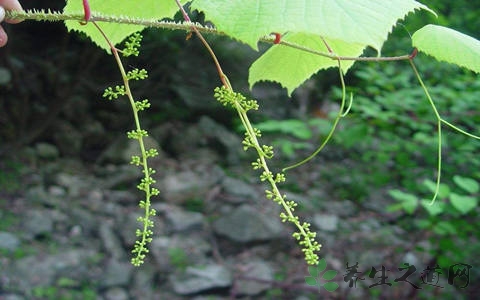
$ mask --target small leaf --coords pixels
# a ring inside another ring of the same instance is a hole
[[[476,180],[469,178],[458,176],[457,175],[453,177],[453,181],[460,187],[466,191],[472,194],[476,193],[478,192],[480,188],[478,183]]]
[[[447,198],[450,194],[450,189],[448,185],[444,184],[441,183],[439,187],[438,197],[441,198]],[[428,179],[425,179],[423,183],[427,188],[430,192],[434,193],[436,189],[436,183]]]
[[[453,234],[457,234],[457,231],[455,227],[449,222],[443,221],[441,221],[434,225],[433,229],[436,234],[442,235]]]
[[[333,270],[329,270],[325,272],[322,277],[324,280],[329,281],[333,279],[338,273],[338,271]]]
[[[318,284],[318,283],[315,277],[306,276],[305,279],[306,284],[312,286],[317,286]]]
[[[333,282],[328,282],[323,285],[323,286],[328,292],[332,292],[336,290],[339,286],[337,283]]]
[[[319,274],[320,273],[324,271],[326,269],[327,263],[325,259],[326,258],[322,258],[319,262],[317,266],[317,270]]]
[[[417,197],[411,194],[406,193],[399,190],[390,190],[389,193],[392,197],[399,201],[401,201],[402,207],[407,213],[412,214],[415,210],[418,205],[418,201]]]
[[[316,266],[308,266],[308,270],[309,274],[313,277],[318,277],[319,273]]]
[[[455,208],[463,214],[465,214],[469,212],[475,208],[477,206],[478,200],[476,197],[459,195],[455,193],[452,193],[450,197],[450,201]]]
[[[474,38],[449,28],[441,26],[429,24],[415,32],[412,37],[412,44],[420,51],[432,56],[437,60],[455,64],[466,68],[478,73],[480,72],[480,41]]]
[[[431,216],[435,216],[443,212],[445,208],[445,203],[444,203],[437,201],[433,204],[431,204],[431,200],[429,200],[423,199],[422,201],[421,199],[421,204],[429,214]]]

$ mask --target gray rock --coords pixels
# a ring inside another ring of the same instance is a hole
[[[157,181],[154,187],[158,188],[161,192],[160,196],[166,199],[170,203],[181,203],[193,198],[197,199],[206,196],[215,184],[219,183],[224,176],[224,172],[218,167],[203,166],[197,169],[184,171],[168,174],[163,178]]]
[[[129,292],[131,296],[131,299],[157,299],[153,295],[153,287],[159,285],[157,277],[156,279],[157,267],[153,264],[144,264],[138,269],[133,274],[132,284],[129,289]]]
[[[174,232],[178,232],[196,228],[201,229],[203,225],[204,221],[204,217],[201,213],[184,211],[179,208],[172,206],[169,207],[171,208],[165,211],[165,216],[168,224]]]
[[[100,156],[97,162],[102,163],[129,164],[131,160],[132,155],[141,156],[140,148],[139,144],[137,140],[129,139],[125,136],[121,136],[104,151]],[[159,145],[157,141],[152,137],[148,136],[143,139],[146,151],[154,147],[159,152],[159,156],[163,156]]]
[[[324,214],[316,214],[313,219],[313,223],[319,230],[332,232],[337,230],[338,228],[338,223],[339,219],[338,216],[334,215]]]
[[[71,223],[75,223],[75,227],[77,227],[79,231],[85,234],[94,233],[92,232],[97,232],[99,220],[89,211],[85,209],[77,207],[72,207],[69,212]]]
[[[75,198],[87,195],[95,185],[91,178],[85,178],[81,176],[67,173],[60,173],[56,176],[55,180],[58,185],[66,188],[68,192],[68,196]]]
[[[33,186],[27,190],[25,196],[28,202],[34,204],[39,204],[53,206],[57,206],[59,202],[62,198],[63,196],[58,197],[54,195],[51,193],[47,193],[47,192],[43,186],[44,185],[36,185],[38,186]]]
[[[130,191],[116,190],[106,190],[105,192],[104,190],[105,197],[107,202],[112,202],[122,204],[135,204],[138,202],[138,198],[134,193]]]
[[[14,294],[5,294],[7,295],[2,295],[2,299],[1,297],[0,299],[5,300],[22,300],[26,299],[22,296]]]
[[[126,286],[130,281],[133,269],[133,267],[130,262],[120,261],[114,259],[110,259],[107,263],[105,271],[102,275],[102,280],[101,278],[100,285],[104,288],[119,286]]]
[[[44,287],[54,285],[56,278],[63,277],[73,278],[71,280],[85,281],[92,277],[91,266],[88,262],[92,260],[98,254],[95,250],[89,249],[64,249],[58,254],[46,256],[42,254],[37,256],[30,256],[19,259],[5,273],[1,272],[11,284],[8,286],[13,290],[20,290],[27,294],[34,287]]]
[[[358,209],[354,203],[352,201],[348,200],[344,200],[340,201],[330,201],[326,207],[327,211],[333,214],[335,214],[341,217],[347,217],[355,215],[357,213]]]
[[[187,235],[181,234],[177,234],[171,237],[158,237],[154,238],[151,244],[150,250],[159,268],[163,272],[169,272],[175,269],[185,267],[189,265],[205,263],[207,262],[207,254],[212,250],[210,244],[205,241],[202,237],[196,234]]]
[[[43,159],[54,159],[58,158],[59,154],[59,150],[53,145],[48,143],[36,143],[35,148],[37,156]]]
[[[23,225],[25,229],[27,235],[35,237],[40,235],[49,234],[53,231],[53,221],[51,217],[51,212],[47,210],[31,210],[26,213],[25,218]]]
[[[114,287],[107,290],[104,295],[105,300],[126,300],[130,299],[130,298],[126,290],[122,288],[118,287]]]
[[[230,286],[232,283],[232,274],[228,269],[220,265],[211,264],[200,267],[187,267],[184,273],[174,274],[169,276],[169,280],[174,290],[177,294],[185,295],[192,294],[216,288],[224,288]]]
[[[228,197],[228,200],[233,203],[241,203],[246,201],[250,201],[254,202],[260,198],[259,193],[250,185],[241,180],[229,177],[226,177],[222,182],[222,187],[225,193],[226,193],[233,197]]]
[[[126,255],[123,246],[121,242],[115,233],[112,225],[106,222],[102,222],[100,225],[99,232],[100,239],[103,241],[103,246],[108,254],[108,256],[114,259],[119,260],[125,259]]]
[[[225,236],[235,241],[242,242],[248,242],[260,240],[266,240],[278,238],[282,234],[283,227],[277,216],[272,216],[266,213],[263,213],[251,206],[246,205],[242,205],[228,215],[222,217],[215,222],[213,227],[215,232]]]
[[[7,232],[0,232],[0,249],[10,251],[12,252],[16,250],[20,245],[20,240],[18,237],[11,233]]]
[[[271,266],[267,262],[257,260],[257,261],[254,260],[249,262],[242,266],[243,269],[245,269],[245,276],[257,279],[268,281],[274,281],[274,272]],[[240,279],[237,284],[237,293],[241,295],[247,295],[251,296],[259,294],[264,291],[268,290],[271,285],[267,283],[263,283],[255,280],[244,280]]]
[[[223,126],[210,118],[206,116],[202,116],[197,125],[196,129],[206,136],[211,140],[214,140],[225,148],[226,154],[226,158],[229,163],[238,163],[239,159],[242,155],[241,148],[241,138],[233,133]]]
[[[420,260],[413,252],[409,251],[402,257],[401,261],[402,265],[403,263],[407,263],[411,265],[418,266],[422,263],[421,262]]]

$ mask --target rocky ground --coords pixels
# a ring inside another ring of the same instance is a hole
[[[414,284],[421,284],[420,272],[433,259],[418,247],[429,248],[424,234],[408,232],[395,224],[396,215],[385,215],[382,208],[390,201],[381,194],[372,196],[367,205],[361,205],[346,199],[332,199],[329,195],[329,183],[320,178],[320,169],[329,167],[328,160],[289,173],[289,181],[296,184],[284,187],[289,197],[299,202],[298,215],[311,223],[322,245],[321,256],[328,262],[327,269],[339,271],[333,280],[340,287],[334,292],[306,284],[305,277],[310,275],[299,249],[291,237],[292,228],[278,220],[279,207],[263,197],[264,186],[256,181],[256,174],[249,167],[249,157],[241,151],[239,137],[208,117],[204,117],[194,124],[176,126],[174,136],[172,126],[166,125],[153,129],[149,143],[160,148],[167,138],[172,148],[189,149],[175,156],[162,152],[152,163],[157,172],[157,187],[162,192],[154,201],[153,207],[158,211],[155,221],[154,237],[146,264],[137,268],[129,263],[138,223],[136,219],[141,212],[137,204],[142,195],[134,188],[142,174],[127,162],[137,148],[124,137],[102,152],[94,164],[61,157],[56,144],[38,143],[19,154],[24,163],[22,168],[4,170],[3,188],[0,194],[0,299],[100,299],[111,300],[134,299],[362,299],[370,298],[420,299],[457,293],[442,277],[439,282],[444,288],[425,286],[419,291],[409,283],[392,281],[405,273],[397,269],[403,262],[417,266],[417,274],[407,279]],[[369,286],[382,281],[381,273],[368,277],[373,266],[379,271],[383,265],[391,272],[387,275],[392,285]],[[358,261],[358,280],[350,282],[345,276]]]

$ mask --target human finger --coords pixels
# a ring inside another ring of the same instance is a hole
[[[18,1],[19,0],[0,0],[0,7],[3,7],[3,10],[24,10]],[[7,23],[11,23],[13,24],[21,22],[21,20],[7,20],[9,19],[5,20]],[[3,20],[3,18],[0,19],[2,22]]]
[[[0,47],[6,46],[4,45],[6,44],[8,39],[7,35],[2,27],[0,25]]]

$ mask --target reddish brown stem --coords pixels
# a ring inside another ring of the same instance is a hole
[[[90,20],[91,16],[91,12],[88,0],[82,0],[84,12],[84,21],[80,22],[81,25],[86,25],[89,20]]]

